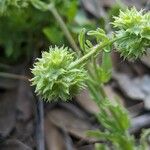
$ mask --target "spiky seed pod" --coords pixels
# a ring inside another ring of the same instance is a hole
[[[32,84],[36,86],[35,92],[39,95],[45,100],[48,101],[61,99],[65,101],[69,99],[85,86],[84,82],[86,79],[86,72],[83,68],[82,66],[77,66],[73,68],[69,68],[70,65],[75,59],[74,53],[69,52],[69,49],[67,48],[62,47],[58,48],[58,47],[53,48],[51,47],[48,52],[43,52],[42,54],[42,58],[38,58],[34,65],[34,69],[31,69],[34,76],[31,80]]]
[[[114,17],[115,21],[111,24],[113,24],[115,28],[118,28],[118,30],[116,33],[116,37],[120,38],[120,40],[117,40],[115,43],[117,49],[121,54],[124,58],[135,59],[139,58],[140,57],[144,54],[145,54],[147,49],[150,45],[150,14],[149,12],[144,14],[144,10],[138,11],[134,8],[129,9],[131,10],[127,9],[125,12],[121,11],[118,17]]]

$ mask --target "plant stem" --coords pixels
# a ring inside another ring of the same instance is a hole
[[[79,53],[79,49],[73,38],[66,25],[62,18],[59,14],[57,10],[53,4],[50,4],[48,7],[48,9],[53,15],[58,23],[59,23],[60,27],[64,33],[70,44],[74,50],[78,53]]]
[[[79,59],[74,62],[70,65],[69,69],[73,68],[78,65],[83,63],[94,55],[99,52],[105,47],[112,44],[116,41],[122,39],[120,38],[114,38],[114,39],[106,43],[100,44],[97,45],[91,48],[91,52],[90,50],[89,53],[88,53]],[[104,100],[107,96],[107,93],[106,95],[104,88],[103,89],[103,85],[96,84],[96,85],[98,88],[101,94],[101,96]],[[99,101],[99,99],[97,102],[98,105]],[[88,87],[90,85],[89,83]]]
[[[98,88],[99,88],[101,95],[103,98],[104,100],[107,96],[107,93],[106,95],[105,91],[103,87],[103,84],[100,84],[96,82]],[[95,73],[95,80],[98,81],[99,79],[97,78],[99,78],[98,74],[97,65],[96,59],[93,59],[93,66]]]
[[[104,99],[107,98],[107,95],[103,87],[103,85],[99,85],[99,89],[101,94]]]
[[[94,80],[90,80],[88,84],[88,82],[87,80],[88,86],[92,84],[89,83],[93,82],[91,83],[96,87],[98,87],[96,88],[100,91],[101,95],[101,98],[105,99],[107,96],[107,94],[106,94],[102,84],[98,84],[100,83],[94,81],[97,81],[97,77],[94,75],[93,74],[90,68],[88,66],[87,70],[88,69],[89,76],[92,77],[90,78]]]
[[[75,62],[70,65],[70,69],[82,63],[83,63],[90,58],[92,57],[90,56],[92,56],[97,53],[97,52],[101,50],[105,47],[112,44],[113,43],[117,40],[120,40],[117,38],[114,39],[106,43],[95,45],[97,46],[92,47],[90,51],[88,52],[90,53],[88,53],[79,59],[75,61]]]

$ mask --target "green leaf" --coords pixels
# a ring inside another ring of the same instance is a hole
[[[103,99],[99,92],[97,87],[95,87],[95,86],[90,80],[87,82],[88,90],[89,88],[91,98],[93,99],[98,106],[100,106],[100,104]]]
[[[102,59],[102,65],[101,63],[102,68],[103,68],[109,72],[112,70],[112,63],[111,54],[106,52],[103,52]]]
[[[117,106],[110,105],[109,107],[110,113],[111,111],[112,116],[117,124],[116,126],[118,129],[118,131],[122,132],[126,132],[126,129],[127,131],[130,125],[130,123],[129,118],[127,112],[119,105],[115,105]]]
[[[55,6],[60,14],[62,15],[60,16],[66,17],[64,18],[68,21],[66,22],[72,22],[74,19],[76,15],[78,8],[78,1],[76,0],[70,0],[72,1],[64,0],[51,0],[53,4],[54,2]]]
[[[87,29],[83,28],[80,33],[78,37],[78,39],[80,46],[84,53],[85,49],[85,36],[86,30]]]
[[[77,12],[77,7],[78,1],[77,0],[68,1],[71,3],[68,4],[68,8],[66,12],[66,16],[67,16],[69,22],[73,21],[74,18]]]
[[[98,30],[92,30],[87,33],[87,34],[96,38],[97,42],[106,42],[104,43],[109,42],[109,39],[104,30],[100,28],[96,29]]]
[[[48,4],[40,0],[30,0],[33,6],[38,9],[42,11],[44,11],[48,10]]]
[[[59,45],[64,43],[64,39],[63,34],[60,30],[60,29],[55,26],[51,27],[45,27],[43,30],[43,32],[49,40],[50,41],[53,43],[59,44]]]
[[[101,66],[97,67],[97,70],[100,83],[107,83],[111,78],[112,64],[111,57],[110,53],[104,52],[102,54],[102,61]]]
[[[102,144],[96,143],[95,146],[95,150],[109,150],[107,145],[106,147],[106,144]]]
[[[106,140],[107,138],[106,139],[107,135],[106,134],[98,130],[93,131],[95,130],[90,130],[86,132],[86,135],[90,137],[92,137],[103,140]]]
[[[0,3],[0,15],[2,15],[12,13],[11,11],[14,10],[19,10],[21,8],[26,8],[28,6],[29,0],[1,0]]]

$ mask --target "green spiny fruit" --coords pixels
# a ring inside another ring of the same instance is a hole
[[[117,49],[121,54],[124,58],[135,59],[136,59],[140,57],[144,54],[145,54],[147,49],[150,45],[150,21],[149,23],[150,18],[150,14],[149,12],[145,13],[144,12],[143,10],[139,11],[137,11],[134,7],[129,10],[128,8],[125,12],[121,11],[118,17],[114,17],[115,21],[111,24],[115,25],[113,26],[119,30],[116,33],[116,37],[121,39],[119,41],[118,39],[115,43]]]
[[[47,101],[56,100],[60,99],[65,100],[65,101],[69,99],[85,86],[84,82],[86,79],[86,72],[83,68],[83,66],[77,66],[73,68],[68,67],[70,66],[70,65],[75,59],[74,53],[69,52],[69,49],[67,48],[62,47],[58,48],[58,47],[53,48],[51,47],[48,52],[43,52],[42,54],[42,58],[38,58],[34,65],[34,67],[32,70],[32,72],[34,76],[31,80],[32,84],[36,86],[35,91],[39,96],[40,94],[42,98]]]

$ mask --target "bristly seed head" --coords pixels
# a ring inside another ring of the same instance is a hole
[[[64,47],[59,47],[61,48],[56,47],[54,48],[50,47],[48,52],[43,52],[42,54],[42,58],[38,58],[34,65],[34,69],[31,69],[34,76],[31,80],[32,84],[36,86],[35,91],[38,95],[39,95],[46,101],[56,100],[61,99],[66,101],[79,92],[85,85],[84,81],[86,80],[86,72],[83,67],[84,66],[77,66],[73,68],[69,69],[70,64],[74,61],[75,61],[75,57],[74,53],[70,52],[68,48]]]
[[[133,60],[138,58],[142,56],[142,55],[146,53],[147,48],[149,48],[150,44],[150,12],[148,12],[144,14],[144,12],[143,10],[139,11],[137,11],[134,7],[129,10],[128,8],[125,12],[121,11],[118,17],[114,17],[115,21],[111,24],[113,24],[115,28],[118,28],[118,30],[116,33],[116,37],[121,39],[117,41],[116,40],[115,45],[117,49],[121,54],[124,58],[133,59]]]

